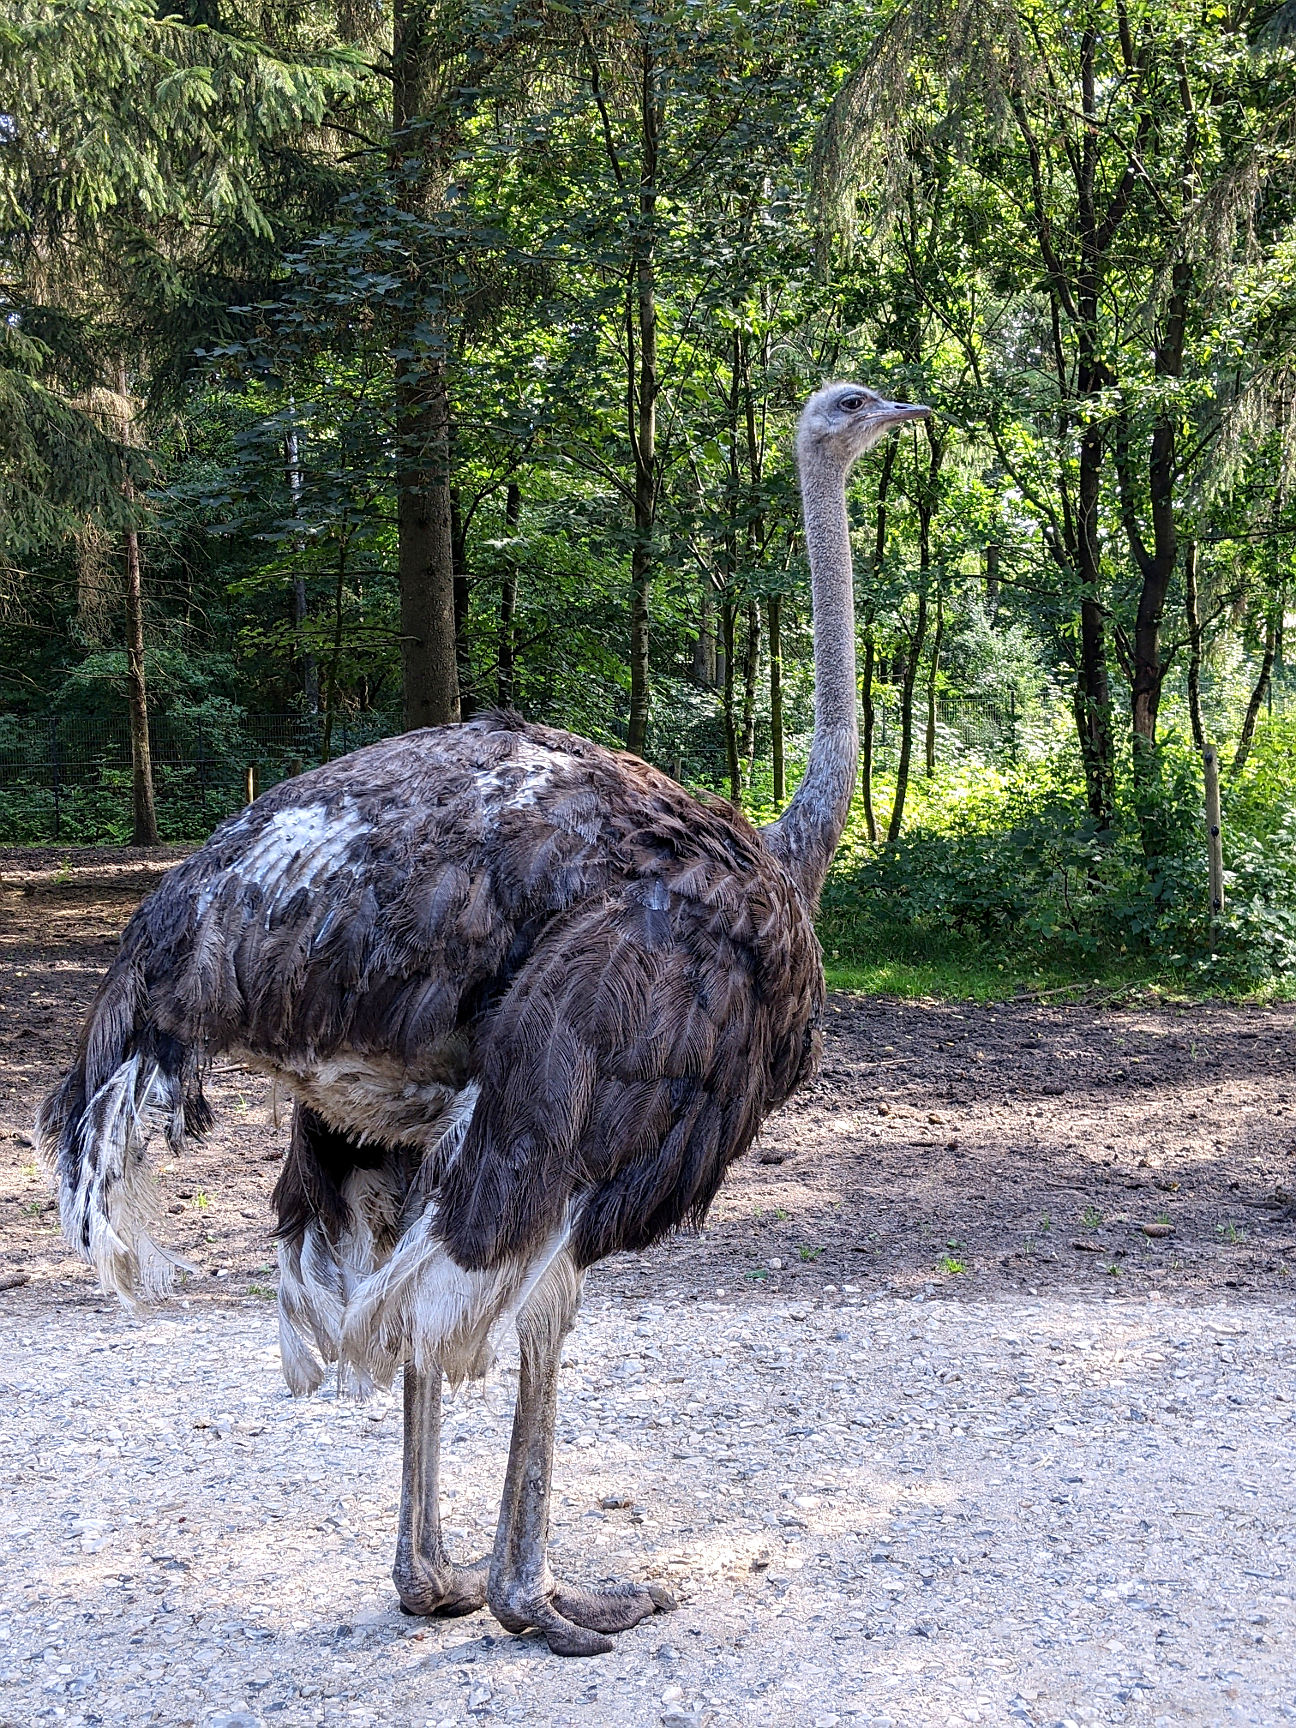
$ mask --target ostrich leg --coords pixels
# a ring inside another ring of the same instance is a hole
[[[441,1369],[423,1373],[410,1362],[404,1368],[404,1440],[400,1522],[393,1577],[404,1611],[416,1615],[456,1616],[473,1612],[485,1605],[487,1565],[484,1560],[468,1566],[453,1565],[445,1551],[440,1529],[439,1468],[442,1387]]]
[[[579,1287],[574,1267],[563,1256],[552,1268],[518,1318],[521,1353],[519,1388],[499,1523],[490,1568],[487,1598],[491,1610],[506,1630],[517,1632],[536,1626],[555,1654],[573,1656],[599,1655],[613,1648],[607,1633],[624,1631],[655,1611],[674,1609],[675,1601],[660,1587],[625,1584],[596,1590],[556,1583],[548,1565],[547,1552],[558,1373],[562,1343],[574,1319]]]

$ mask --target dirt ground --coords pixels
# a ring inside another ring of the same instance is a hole
[[[1296,1287],[1296,1008],[1200,1007],[1110,1010],[1031,1003],[986,1007],[836,996],[831,1002],[822,1075],[769,1124],[755,1153],[731,1175],[703,1234],[616,1261],[602,1276],[636,1280],[635,1292],[776,1298],[854,1284],[912,1295],[1086,1286],[1116,1295],[1156,1288],[1175,1301],[1286,1295]],[[70,1062],[80,1021],[130,912],[166,868],[129,852],[0,852],[0,1272],[30,1276],[23,1304],[91,1289],[90,1273],[67,1258],[29,1138],[35,1102]],[[288,1106],[261,1077],[218,1062],[208,1088],[219,1118],[212,1136],[160,1171],[175,1244],[206,1271],[192,1295],[222,1295],[269,1276],[268,1201],[285,1143]],[[1161,1225],[1171,1233],[1150,1239],[1141,1227]]]
[[[202,1268],[175,1305],[144,1329],[122,1317],[64,1248],[29,1133],[36,1102],[71,1058],[79,1023],[126,918],[164,865],[136,855],[0,853],[0,1447],[25,1461],[31,1489],[7,1511],[0,1602],[0,1728],[35,1723],[440,1728],[476,1721],[617,1725],[1026,1723],[1296,1721],[1290,1505],[1293,1482],[1296,1083],[1293,1009],[977,1006],[834,997],[823,1071],[732,1174],[704,1233],[597,1267],[565,1370],[557,1540],[576,1570],[671,1578],[684,1609],[622,1638],[613,1657],[561,1665],[482,1620],[423,1626],[395,1615],[387,1579],[400,1422],[391,1407],[288,1402],[274,1375],[269,1195],[286,1140],[287,1108],[260,1078],[219,1063],[210,1084],[218,1128],[160,1174],[174,1245]],[[507,1431],[507,1387],[451,1407],[462,1539],[485,1546]]]

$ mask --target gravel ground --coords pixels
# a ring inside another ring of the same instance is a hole
[[[1296,1540],[1290,1523],[1296,1388],[1289,1307],[1179,1309],[1159,1299],[930,1301],[838,1292],[808,1304],[642,1303],[605,1273],[591,1291],[564,1370],[555,1512],[554,1565],[575,1578],[627,1575],[667,1580],[682,1607],[623,1636],[608,1658],[562,1663],[533,1638],[504,1636],[487,1616],[443,1624],[402,1618],[387,1578],[399,1469],[399,1412],[392,1403],[290,1402],[279,1379],[268,1305],[182,1305],[141,1328],[105,1305],[77,1304],[3,1340],[0,1445],[13,1464],[0,1618],[0,1720],[10,1724],[292,1725],[667,1724],[1219,1723],[1296,1721]],[[445,1508],[456,1545],[467,1553],[487,1546],[503,1460],[512,1376],[505,1362],[485,1391],[452,1401],[447,1415]]]

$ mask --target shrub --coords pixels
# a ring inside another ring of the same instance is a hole
[[[1206,839],[1198,758],[1180,739],[1169,738],[1137,785],[1126,771],[1115,828],[1099,834],[1088,814],[1077,777],[1064,759],[1039,760],[1008,771],[982,770],[979,784],[971,784],[965,768],[924,787],[911,826],[895,846],[869,843],[855,821],[824,889],[820,927],[825,946],[846,961],[935,952],[952,944],[1070,971],[1133,956],[1221,986],[1253,985],[1296,974],[1296,786],[1291,768],[1296,731],[1276,727],[1257,745],[1255,766],[1239,786],[1229,790],[1225,812],[1226,908],[1213,933],[1208,905]]]

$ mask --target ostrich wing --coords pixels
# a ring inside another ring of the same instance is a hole
[[[466,726],[414,733],[366,749],[272,789],[175,870],[130,924],[118,963],[143,975],[151,1021],[194,1053],[232,1047],[299,1078],[357,1058],[439,1095],[477,1079],[481,1097],[438,1208],[447,1243],[464,1265],[485,1265],[522,1250],[569,1212],[581,1259],[651,1240],[685,1218],[702,1216],[724,1171],[809,1063],[823,985],[811,922],[789,879],[742,817],[727,806],[700,803],[647,765],[570,736],[490,715]]]
[[[391,739],[277,786],[221,827],[199,852],[175,869],[128,926],[119,962],[142,970],[153,1020],[196,1051],[238,1048],[291,1071],[346,1051],[417,1069],[503,985],[544,922],[582,896],[599,892],[613,864],[606,824],[590,812],[619,764],[611,753],[566,736],[496,720]]]
[[[621,1249],[643,1247],[684,1221],[701,1222],[729,1164],[749,1146],[766,1114],[789,1094],[817,1058],[822,976],[812,929],[775,868],[753,874],[685,859],[630,884],[603,905],[578,907],[545,934],[493,1016],[480,1052],[481,1095],[461,1151],[445,1177],[439,1198],[441,1230],[457,1261],[472,1268],[528,1257],[567,1220],[579,1265]]]

